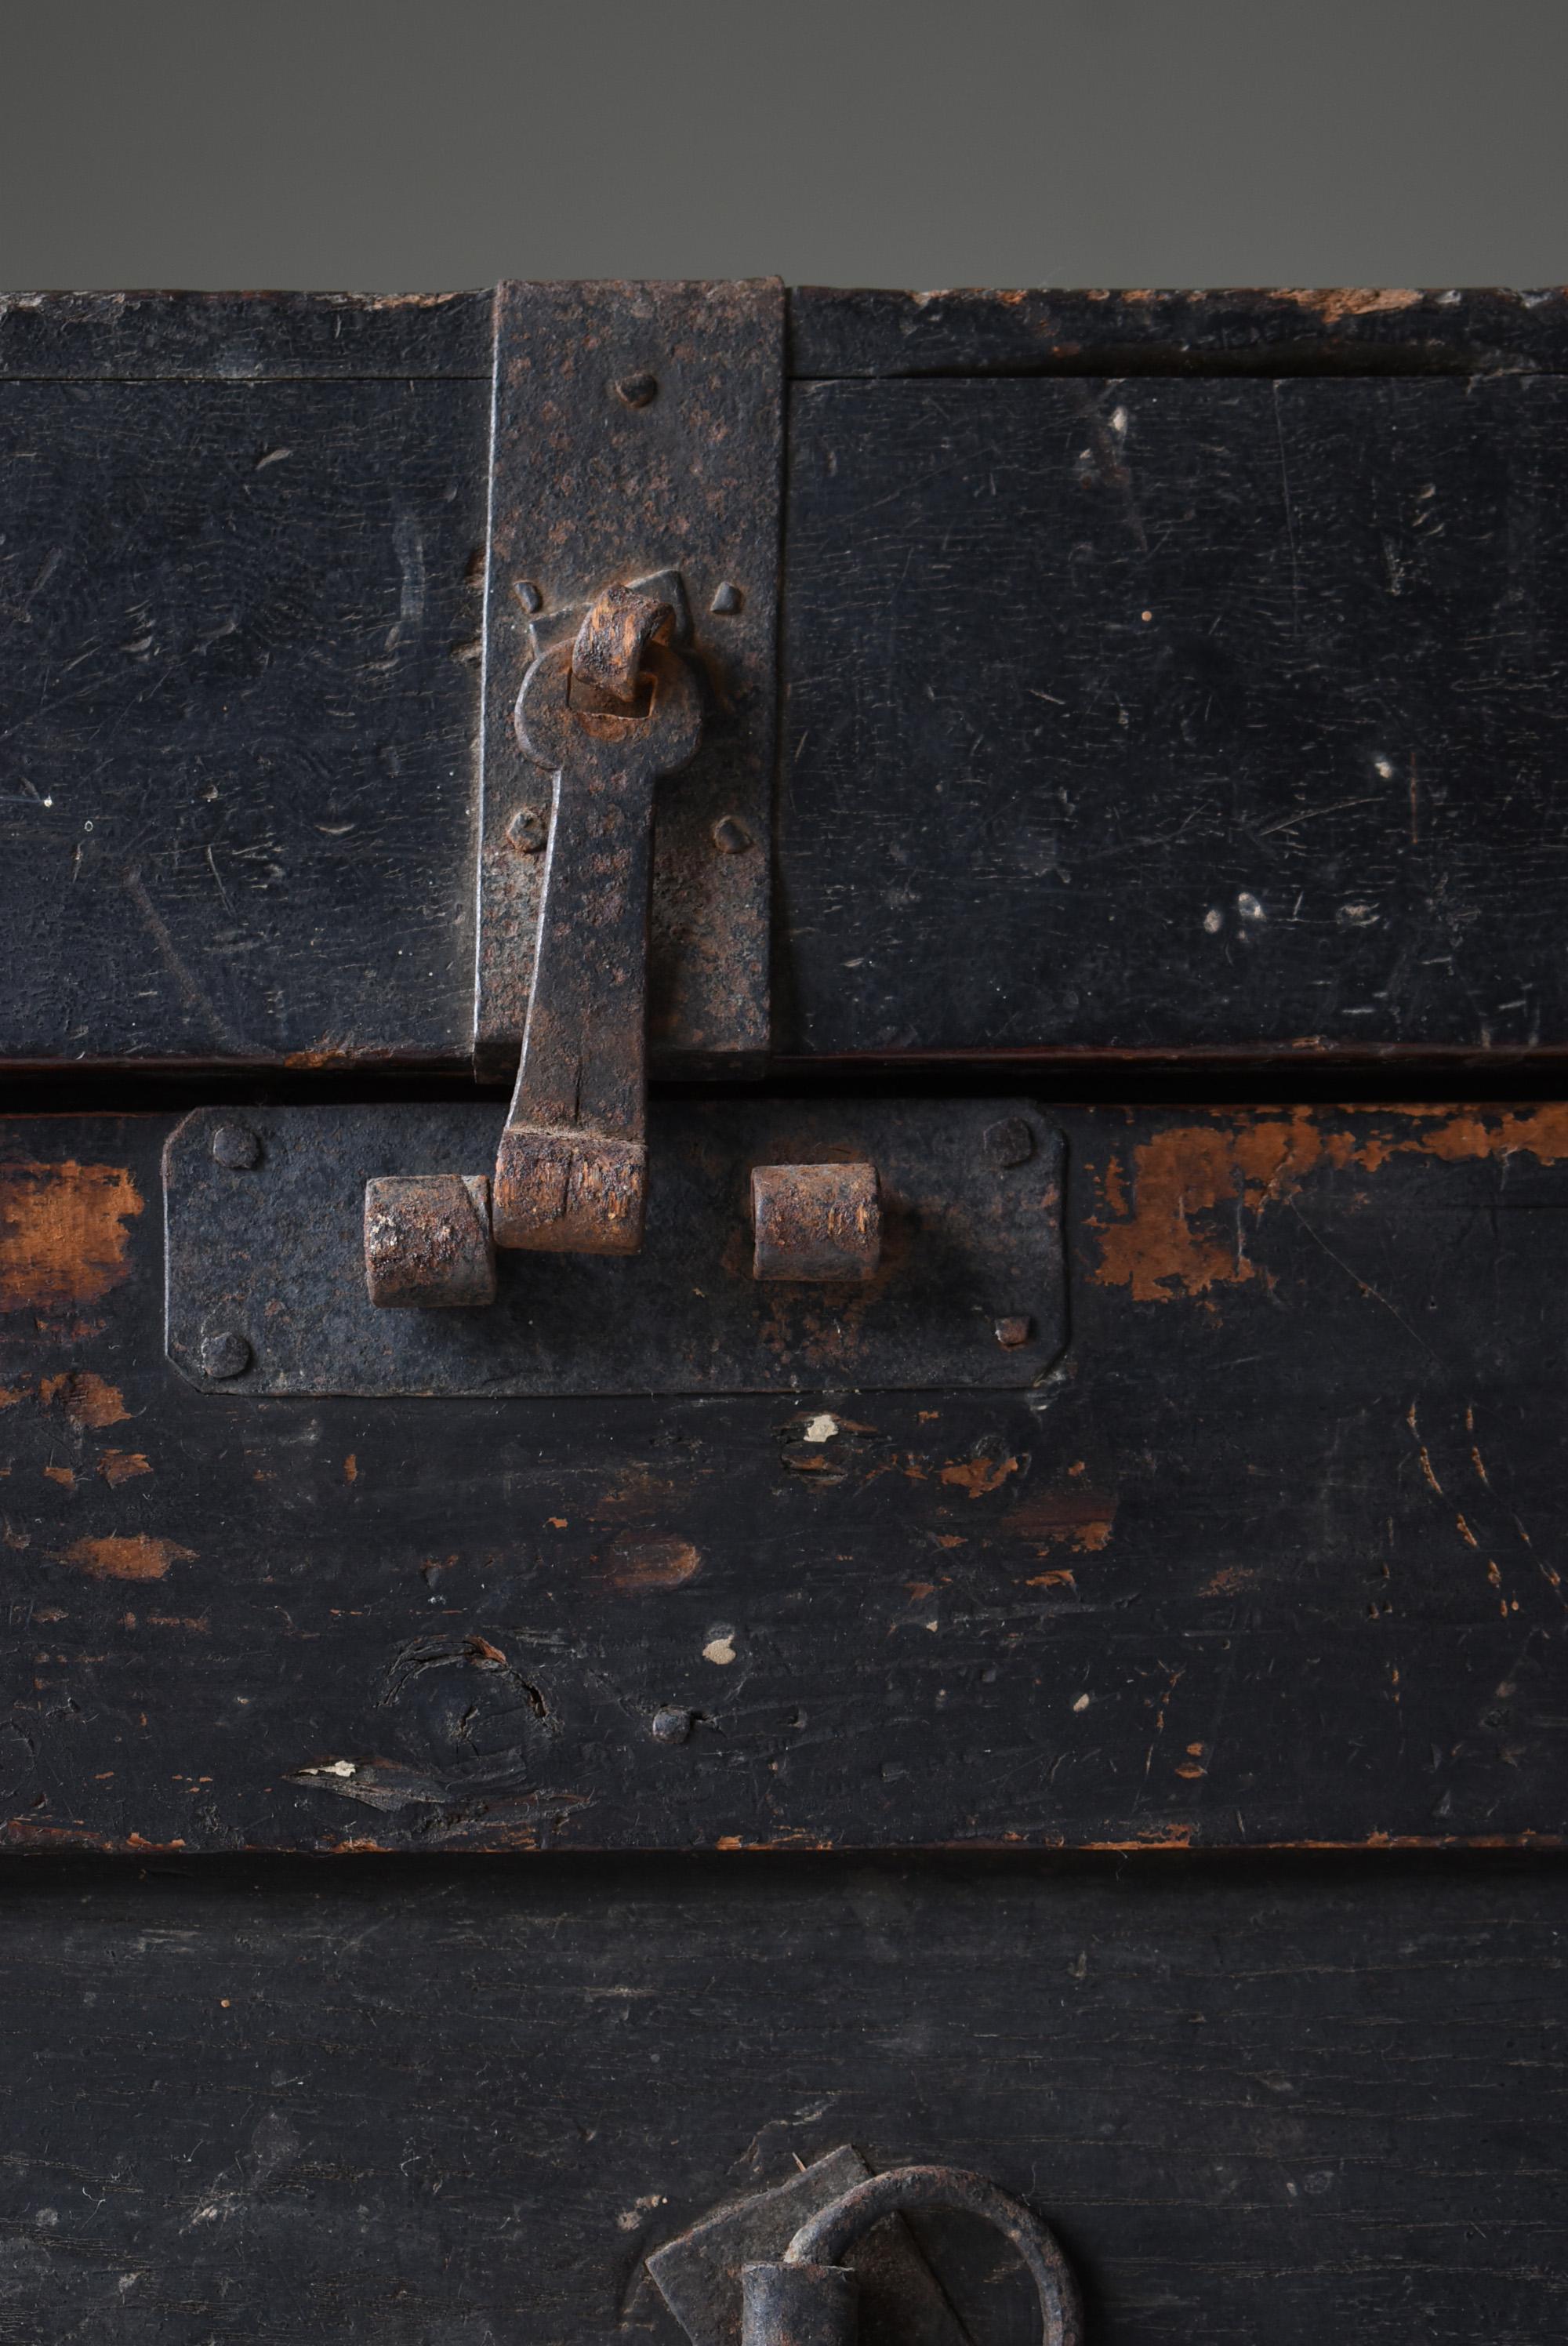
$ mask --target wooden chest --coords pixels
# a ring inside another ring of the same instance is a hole
[[[524,286],[441,299],[55,295],[0,305],[0,1524],[5,1565],[4,2337],[353,2341],[353,2346],[844,2346],[850,2256],[868,2346],[1077,2346],[1543,2341],[1563,2335],[1568,1312],[1568,300],[1548,293],[790,293],[755,284]],[[936,2165],[983,2178],[1026,2209],[1036,2275],[928,2178],[873,2189],[860,2245],[823,2211],[866,2174]]]

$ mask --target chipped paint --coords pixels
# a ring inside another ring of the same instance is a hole
[[[616,1535],[610,1543],[605,1556],[606,1576],[611,1586],[623,1592],[676,1587],[692,1579],[701,1568],[701,1554],[690,1541],[678,1536],[647,1533],[626,1532]]]
[[[939,1478],[943,1484],[964,1490],[972,1501],[996,1491],[1011,1476],[1020,1471],[1021,1462],[1017,1455],[995,1456],[983,1455],[950,1463],[941,1469]]]
[[[60,1553],[55,1560],[82,1569],[96,1577],[108,1577],[141,1581],[164,1578],[176,1561],[193,1560],[196,1553],[172,1541],[146,1535],[82,1538]]]
[[[144,1202],[127,1168],[67,1160],[59,1163],[17,1162],[0,1167],[0,1312],[25,1311],[48,1315],[97,1300],[128,1275],[128,1223],[144,1211]]]
[[[1273,298],[1292,303],[1319,316],[1326,325],[1339,324],[1351,318],[1400,312],[1420,304],[1423,298],[1420,289],[1356,288],[1294,289],[1278,288]]]
[[[1396,1125],[1357,1132],[1338,1127],[1342,1111],[1268,1112],[1166,1127],[1133,1149],[1129,1164],[1113,1156],[1100,1178],[1100,1211],[1091,1221],[1100,1257],[1090,1276],[1101,1286],[1125,1286],[1137,1301],[1207,1297],[1216,1287],[1242,1285],[1268,1275],[1248,1252],[1250,1228],[1268,1209],[1295,1200],[1309,1174],[1354,1166],[1372,1174],[1395,1157],[1423,1153],[1444,1164],[1529,1154],[1544,1165],[1568,1160],[1568,1102],[1522,1110],[1401,1109]]]
[[[128,1419],[132,1413],[127,1407],[121,1391],[92,1371],[74,1370],[39,1381],[38,1397],[41,1407],[58,1407],[71,1423],[81,1429],[100,1430]]]
[[[105,1451],[97,1466],[97,1475],[112,1487],[117,1487],[127,1481],[152,1473],[151,1465],[145,1454],[110,1448]]]
[[[1002,1530],[1039,1546],[1067,1545],[1079,1554],[1101,1553],[1110,1542],[1117,1508],[1117,1500],[1078,1487],[1067,1490],[1039,1488],[1003,1519]]]

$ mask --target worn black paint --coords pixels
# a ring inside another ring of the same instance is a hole
[[[16,1154],[127,1166],[149,1209],[127,1225],[128,1276],[90,1307],[9,1314],[0,1378],[8,1600],[8,1831],[16,1845],[406,1847],[1225,1843],[1552,1839],[1565,1833],[1563,1572],[1568,1530],[1562,1406],[1568,1259],[1568,1122],[1561,1110],[1504,1117],[1068,1112],[1069,1348],[1036,1394],[839,1394],[728,1401],[265,1401],[193,1392],[162,1359],[158,1153],[168,1119],[15,1125]],[[688,1713],[688,1738],[661,1740],[655,1717]]]
[[[1568,1005],[1556,912],[1567,881],[1568,393],[1553,381],[827,383],[798,393],[792,414],[780,879],[793,1046],[807,1055],[906,1052],[1507,1049],[1568,1042]]]
[[[5,971],[4,1053],[14,1061],[461,1059],[471,1036],[473,729],[484,526],[480,394],[437,382],[271,383],[263,386],[0,383],[0,967]]]
[[[1560,2014],[1565,1901],[1562,1871],[1346,1866],[1288,1874],[1151,1863],[1114,1872],[979,1863],[921,1868],[740,1859],[694,1864],[320,1868],[22,1872],[0,1901],[0,2034],[9,2075],[3,2208],[7,2325],[19,2339],[156,2338],[165,2346],[331,2335],[358,2346],[526,2339],[533,2346],[683,2345],[641,2259],[709,2208],[848,2139],[881,2166],[926,2156],[975,2167],[1048,2216],[1086,2285],[1095,2346],[1311,2346],[1341,2336],[1380,2346],[1550,2346],[1568,2314]],[[1037,2335],[1031,2292],[987,2232],[919,2219],[928,2252],[983,2346],[1024,2346]]]
[[[1568,1046],[1554,904],[1563,882],[1568,398],[1554,377],[1494,362],[1461,380],[882,380],[870,362],[854,380],[798,382],[791,396],[774,1050],[783,1059],[963,1054],[1502,1054]],[[425,340],[440,307],[293,313],[194,306],[166,313],[192,379],[6,383],[0,743],[8,1058],[467,1065],[473,1044],[472,954],[485,386],[466,372],[433,380]],[[336,314],[365,374],[280,381],[291,332],[305,377],[326,369]],[[1556,306],[1512,301],[1432,317],[1501,317],[1547,336]],[[129,309],[105,350],[157,345],[166,312]],[[1374,311],[1320,329],[1396,336],[1415,312]],[[911,343],[970,306],[909,312]],[[405,346],[410,381],[370,376]],[[230,335],[239,382],[214,381]],[[990,301],[987,332],[1025,311]],[[687,920],[666,889],[655,925]]]
[[[711,2207],[836,2143],[971,2164],[1049,2214],[1086,2280],[1100,2346],[1538,2343],[1563,2335],[1562,1861],[1410,1860],[1383,1843],[1557,1840],[1563,1804],[1564,1127],[1528,1106],[1508,1118],[1073,1114],[1074,1321],[1064,1370],[1034,1400],[253,1403],[189,1392],[160,1362],[156,1156],[168,1117],[15,1127],[18,1158],[129,1167],[143,1207],[115,1246],[39,1243],[20,1192],[0,1215],[0,1527],[6,1574],[0,1790],[14,1847],[137,1849],[140,1867],[17,1862],[0,1884],[0,2033],[11,2089],[0,2159],[0,2327],[20,2338],[296,2339],[680,2342],[640,2271],[643,2253]],[[777,1046],[787,1058],[1078,1053],[1104,1097],[1110,1053],[1293,1057],[1306,1072],[1394,1050],[1507,1065],[1562,1045],[1563,294],[905,296],[801,290],[789,300],[794,419]],[[466,1065],[488,297],[70,296],[0,302],[0,763],[7,1058],[339,1063]],[[927,2245],[985,2346],[1034,2335],[986,2243],[933,2226]],[[1118,1841],[1114,1862],[866,1861],[855,1843]],[[545,1845],[623,1854],[387,1863],[358,1852]],[[1281,1869],[1259,1841],[1369,1845],[1358,1863]],[[244,1844],[335,1851],[334,1863],[156,1858]],[[674,1850],[749,1841],[840,1853],[685,1860]],[[1245,1851],[1222,1867],[1151,1851],[1189,1837]]]
[[[1562,289],[1142,291],[962,289],[932,293],[815,287],[793,289],[790,298],[789,369],[797,379],[985,375],[1181,374],[1348,375],[1563,372],[1568,299]]]

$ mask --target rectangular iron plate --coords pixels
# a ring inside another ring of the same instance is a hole
[[[235,1112],[200,1108],[176,1128],[165,1150],[168,1352],[181,1373],[206,1389],[250,1395],[603,1395],[1028,1387],[1051,1365],[1064,1341],[1061,1138],[1033,1108],[1010,1101],[764,1103],[739,1097],[717,1103],[653,1103],[649,1119],[649,1205],[645,1248],[633,1257],[503,1252],[496,1303],[479,1310],[378,1310],[365,1291],[362,1199],[368,1177],[416,1172],[486,1173],[494,1162],[503,1111],[483,1105],[257,1108],[243,1115],[260,1144],[260,1162],[238,1170],[214,1159],[212,1137]],[[863,1159],[877,1166],[883,1193],[883,1250],[878,1274],[862,1288],[755,1281],[748,1202],[753,1165]],[[221,1382],[202,1373],[203,1343],[223,1334],[243,1338],[250,1365]],[[1024,1320],[1029,1330],[1011,1349],[998,1341],[997,1321]],[[1008,1165],[1021,1124],[1033,1145],[1025,1161]]]
[[[748,2263],[779,2261],[799,2227],[873,2171],[858,2150],[844,2145],[775,2187],[718,2209],[647,2258],[647,2270],[694,2346],[740,2346],[741,2270]],[[848,2258],[859,2278],[860,2346],[970,2346],[969,2338],[901,2218],[878,2225],[857,2243]]]
[[[549,807],[550,778],[522,756],[513,721],[519,685],[535,649],[577,625],[588,602],[608,585],[675,574],[690,635],[685,647],[707,679],[704,741],[692,765],[660,787],[656,816],[649,976],[649,1047],[655,1064],[687,1072],[756,1073],[767,1050],[777,620],[783,426],[784,299],[778,280],[708,283],[504,282],[495,290],[491,491],[486,561],[474,1057],[482,1079],[501,1081],[516,1067],[525,1012],[545,858],[517,851],[508,829],[522,806]]]

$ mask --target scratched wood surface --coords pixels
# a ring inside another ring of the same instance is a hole
[[[642,2271],[643,2256],[702,2214],[847,2140],[881,2165],[927,2156],[980,2168],[1052,2218],[1085,2282],[1095,2346],[1315,2346],[1337,2337],[1383,2346],[1549,2346],[1568,2319],[1561,1985],[1568,1902],[1561,1867],[1438,1869],[1422,1860],[1270,1873],[1154,1860],[1129,1872],[974,1862],[947,1867],[736,1859],[660,1864],[410,1865],[14,1870],[0,1902],[0,2033],[9,2077],[3,2213],[5,2335],[33,2341],[155,2337],[165,2346],[328,2336],[369,2346],[526,2338],[530,2346],[684,2345]],[[930,2225],[926,2249],[983,2346],[1025,2346],[1038,2332],[984,2236]]]
[[[3,1818],[14,1848],[594,1848],[1556,1843],[1568,1830],[1564,1614],[1568,1491],[1561,1392],[1568,1278],[1568,1107],[1067,1111],[1070,1342],[1037,1392],[621,1402],[254,1401],[192,1391],[162,1360],[158,1148],[172,1118],[18,1120],[5,1134],[0,1279],[0,1504],[6,1569]],[[683,1740],[653,1733],[664,1709],[690,1728]]]
[[[1568,385],[1503,375],[1475,381],[828,382],[797,388],[792,408],[780,844],[789,1046],[809,1054],[1023,1051],[1499,1051],[1568,1042],[1568,981],[1555,933],[1568,872]]]
[[[783,1060],[954,1053],[1490,1056],[1568,1046],[1554,901],[1563,881],[1568,434],[1562,296],[895,296],[804,292],[794,297],[791,484],[786,523],[775,1046]],[[472,1045],[473,749],[487,438],[487,302],[467,295],[397,302],[319,297],[42,296],[0,312],[0,964],[5,1060],[465,1066]]]
[[[484,535],[483,421],[477,393],[437,382],[0,383],[0,968],[5,983],[0,1047],[12,1061],[459,1059],[472,1033],[473,756]]]

